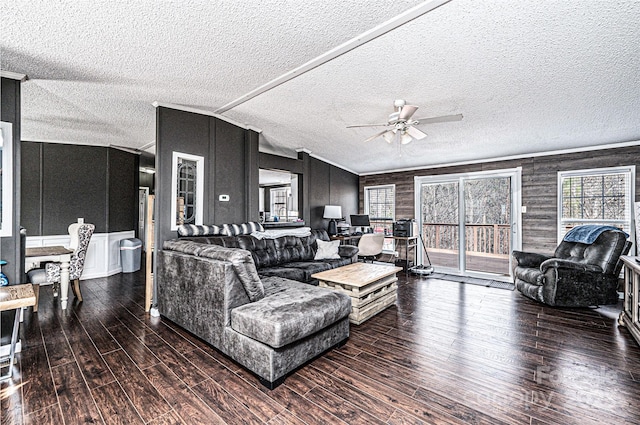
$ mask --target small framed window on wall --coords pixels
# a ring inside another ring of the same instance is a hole
[[[203,224],[204,179],[204,157],[177,152],[173,152],[172,159],[172,186],[171,217],[171,229],[176,230],[181,224]]]
[[[13,141],[12,124],[7,122],[0,122],[0,215],[0,236],[5,237],[12,236],[13,193]]]

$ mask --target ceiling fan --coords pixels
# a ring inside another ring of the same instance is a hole
[[[376,127],[383,126],[388,128],[364,140],[365,143],[370,141],[380,136],[389,144],[396,140],[401,144],[409,144],[413,139],[420,140],[428,135],[413,126],[417,125],[458,121],[463,119],[462,114],[440,116],[434,117],[415,119],[411,118],[418,108],[417,106],[407,105],[405,100],[399,99],[394,101],[395,112],[391,113],[388,118],[388,123],[382,124],[349,125],[347,128],[367,127]]]

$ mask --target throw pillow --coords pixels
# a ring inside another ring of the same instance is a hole
[[[339,240],[327,242],[318,239],[317,242],[318,249],[314,258],[314,260],[333,259],[338,259],[342,258],[338,254],[340,242]]]

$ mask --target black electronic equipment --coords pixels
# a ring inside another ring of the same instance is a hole
[[[402,219],[393,223],[393,236],[400,237],[413,237],[414,235],[415,220],[406,219]]]
[[[363,214],[365,215],[350,215],[350,223],[352,227],[368,227],[370,226],[370,222],[369,215]]]
[[[366,232],[370,225],[369,215],[363,214],[359,214],[357,215],[350,215],[351,226],[356,228],[354,235],[362,235],[363,232]],[[360,228],[359,230],[356,229]]]

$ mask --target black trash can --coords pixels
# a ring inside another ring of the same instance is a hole
[[[142,240],[135,238],[129,238],[120,240],[120,250],[122,270],[123,273],[127,273],[139,271],[141,266],[141,260]]]

